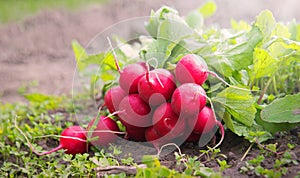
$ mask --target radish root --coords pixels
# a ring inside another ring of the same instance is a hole
[[[175,146],[178,151],[180,156],[183,156],[182,152],[181,151],[181,150],[177,144],[173,143],[168,143],[160,147],[160,149],[158,151],[157,156],[159,157],[163,149],[168,146]]]
[[[216,120],[216,124],[219,128],[221,133],[221,139],[219,141],[212,149],[215,149],[221,145],[224,139],[225,134],[224,127],[220,121],[218,120],[217,119],[214,108],[213,104],[210,98],[205,95],[201,93],[199,93],[199,94],[204,96],[209,102],[211,106],[211,108],[213,112],[214,117]],[[198,159],[202,157],[205,153],[202,153],[199,157]]]
[[[20,133],[25,139],[31,151],[36,154],[40,156],[41,156],[41,153],[39,153],[36,151],[31,143],[28,138],[22,130],[18,127],[17,122],[17,117],[19,116],[15,116],[15,119],[14,126]]]

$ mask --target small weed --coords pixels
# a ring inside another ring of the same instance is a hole
[[[209,149],[207,150],[200,150],[200,152],[206,155],[207,161],[210,161],[215,159],[219,157],[227,158],[227,156],[223,154],[221,154],[221,150],[219,148],[215,148],[215,149],[210,147],[206,147]]]
[[[247,161],[245,166],[241,167],[240,172],[243,173],[253,172],[258,176],[272,177],[277,178],[281,177],[287,173],[288,169],[289,168],[285,167],[286,165],[291,164],[297,165],[299,164],[297,160],[293,158],[292,154],[290,152],[286,151],[285,150],[282,157],[275,160],[275,161],[273,164],[271,169],[264,168],[262,165],[262,164],[265,159],[266,158],[262,155],[259,155],[255,158]],[[269,144],[272,149],[274,145],[275,144]],[[274,150],[272,151],[276,151],[278,150]]]
[[[216,159],[220,167],[220,170],[221,172],[225,170],[226,169],[231,167],[231,165],[228,165],[226,160],[224,160]]]

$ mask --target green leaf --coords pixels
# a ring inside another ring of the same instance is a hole
[[[300,123],[297,124],[293,123],[275,123],[267,122],[261,119],[260,114],[262,112],[258,112],[257,111],[255,120],[259,125],[263,126],[263,128],[267,131],[272,133],[273,134],[274,134],[279,131],[287,131],[293,129],[295,126],[300,125]]]
[[[300,51],[300,42],[299,42],[292,40],[282,37],[273,37],[272,40],[271,40],[263,46],[268,47],[275,43],[279,43],[284,47],[287,49],[290,49]]]
[[[169,41],[162,39],[158,38],[148,45],[145,50],[145,56],[147,61],[150,60],[149,63],[149,64],[153,66],[162,67],[167,58],[166,54],[168,53],[167,50],[173,50],[171,49],[167,49],[167,48],[170,43]],[[151,60],[151,59],[155,59],[156,60]],[[158,63],[158,64],[156,63],[157,61]]]
[[[290,38],[291,40],[300,41],[300,24],[298,24],[294,21],[296,20],[292,21],[288,26],[290,34],[291,32],[291,36]]]
[[[73,41],[72,44],[72,46],[74,53],[77,64],[77,66],[79,70],[83,70],[84,69],[84,65],[82,65],[82,60],[88,57],[88,56],[85,50],[77,41]]]
[[[288,95],[283,98],[275,100],[269,105],[264,108],[261,112],[261,119],[264,121],[272,123],[299,123],[300,121],[300,93],[298,94],[292,95]]]
[[[231,26],[234,30],[239,31],[249,31],[251,30],[251,26],[246,22],[242,20],[238,22],[236,20],[232,19],[231,20]]]
[[[161,166],[159,170],[159,171],[158,175],[162,177],[169,177],[171,174],[170,168],[169,170],[167,167],[163,166]]]
[[[165,6],[164,6],[157,10],[156,12],[152,11],[151,12],[150,18],[148,23],[146,23],[145,27],[149,34],[154,38],[156,38],[158,33],[158,29],[161,21],[165,19],[166,14],[172,14],[177,15],[178,13],[177,11],[169,7]]]
[[[272,137],[271,133],[267,132],[264,127],[260,125],[255,122],[254,123],[251,127],[248,127],[240,123],[233,120],[231,120],[231,121],[233,125],[233,129],[230,129],[232,132],[239,136],[242,136],[246,138],[247,139],[251,139],[252,137],[251,133],[255,133],[262,132],[265,133],[257,138],[260,143],[266,141]]]
[[[161,22],[158,28],[158,32],[157,37],[158,38],[162,39],[167,40],[171,43],[172,42],[178,42],[180,38],[181,39],[185,37],[187,37],[193,34],[194,32],[182,18],[178,18],[178,16],[174,16],[173,13],[171,17],[171,15],[167,16],[168,18]]]
[[[271,76],[277,71],[278,67],[279,61],[272,57],[266,50],[259,48],[255,48],[253,57],[254,57],[254,78],[259,78],[267,76]]]
[[[232,74],[234,71],[234,66],[233,68],[232,64],[228,58],[224,56],[211,56],[213,57],[208,57],[207,56],[206,61],[209,67],[213,69],[222,75],[226,77],[232,76]]]
[[[232,131],[235,131],[234,127],[235,129],[235,127],[232,119],[230,114],[227,112],[226,111],[223,115],[222,119],[224,122],[227,128],[228,128]]]
[[[262,33],[265,39],[269,39],[270,35],[271,37],[272,32],[276,27],[276,22],[271,11],[267,10],[263,10],[256,18],[256,21],[254,25],[258,27]]]
[[[56,97],[48,95],[37,93],[33,93],[29,94],[25,94],[24,96],[28,101],[35,102],[43,102],[49,100],[55,100],[56,98]]]
[[[246,39],[242,42],[239,44],[226,51],[225,52],[225,56],[230,60],[232,65],[235,70],[238,70],[247,69],[249,65],[251,65],[253,62],[253,53],[254,49],[259,42],[261,42],[262,38],[262,34],[258,28],[257,27],[253,27],[246,35]]]
[[[72,44],[72,46],[74,53],[77,64],[77,68],[81,71],[82,71],[88,66],[91,64],[95,64],[99,65],[105,53],[101,53],[93,55],[88,55],[85,50],[77,41],[73,41]]]
[[[291,34],[289,31],[288,27],[280,23],[277,23],[274,30],[272,31],[271,36],[277,36],[286,38],[290,38]]]
[[[177,62],[180,58],[177,57],[182,56],[189,53],[195,53],[203,54],[203,51],[209,51],[209,45],[205,42],[201,41],[197,41],[197,39],[193,38],[187,38],[183,39],[178,43],[174,46],[170,46],[176,44],[174,43],[168,46],[167,51],[171,51],[171,56],[168,57],[172,57],[167,61],[174,64],[177,63]]]
[[[256,110],[255,105],[254,107],[255,100],[254,98],[249,91],[247,91],[230,87],[228,87],[221,92],[217,94],[217,96],[213,98],[212,99],[213,102],[217,102],[224,106],[229,113],[233,116],[235,120],[247,126],[251,126],[253,124],[255,116]]]
[[[199,8],[199,11],[203,16],[205,18],[212,16],[216,11],[217,7],[216,3],[213,1],[209,1],[207,2],[202,6]]]
[[[72,47],[74,52],[75,58],[77,62],[81,60],[82,59],[86,58],[88,56],[85,50],[78,42],[74,40],[73,42],[72,40]]]
[[[203,17],[199,11],[193,11],[189,13],[185,18],[185,20],[190,27],[194,29],[200,29],[203,25]]]
[[[142,158],[142,162],[147,165],[147,169],[148,168],[160,167],[160,162],[157,156],[155,155],[144,155]]]

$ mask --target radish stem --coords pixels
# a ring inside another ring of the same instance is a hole
[[[112,48],[112,44],[108,36],[107,38],[109,45],[112,50],[112,51],[114,58],[115,64],[119,73],[121,73],[122,72],[119,65],[117,58],[117,56],[115,52],[113,46]]]
[[[226,85],[236,89],[247,91],[256,91],[258,90],[253,90],[239,87],[232,85],[227,82],[215,73],[216,72],[210,71],[205,71],[207,72],[214,77],[215,77],[220,80],[220,81]]]

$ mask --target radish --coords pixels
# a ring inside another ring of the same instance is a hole
[[[171,104],[173,110],[176,114],[181,116],[184,117],[194,116],[198,114],[206,104],[206,94],[204,90],[200,85],[193,83],[185,83],[187,84],[183,84],[176,89],[172,95]]]
[[[188,137],[186,140],[188,142],[198,142],[201,136],[202,135],[192,132]]]
[[[151,115],[151,109],[149,105],[140,98],[138,94],[131,94],[127,96],[120,102],[118,110],[121,111],[118,115],[119,115],[119,120],[125,125],[130,125],[140,127],[146,127],[151,126],[152,122],[151,121],[152,116]]]
[[[145,137],[147,141],[151,142],[160,138],[161,138],[161,135],[155,130],[153,126],[149,127],[148,127],[145,132]]]
[[[256,91],[254,90],[250,90],[245,88],[241,88],[230,84],[228,83],[214,72],[209,70],[207,65],[205,61],[201,56],[194,54],[187,54],[180,59],[176,65],[175,70],[175,74],[176,78],[181,84],[188,83],[195,83],[201,85],[207,80],[209,74],[214,77],[216,78],[226,85],[240,90],[251,91]]]
[[[153,106],[156,106],[161,104],[165,102],[171,98],[173,92],[176,88],[175,80],[174,77],[168,70],[164,69],[156,69],[146,73],[139,81],[138,86],[138,91],[141,98],[146,102]]]
[[[145,132],[147,128],[148,127],[138,127],[124,123],[123,125],[126,127],[126,132],[125,139],[131,139],[133,140],[142,142],[146,140],[145,136]]]
[[[153,115],[152,121],[153,123],[153,127],[157,132],[159,135],[168,137],[169,139],[173,139],[183,134],[185,130],[185,121],[183,118],[179,120],[177,115],[173,111],[170,103],[164,103],[156,109]]]
[[[136,63],[134,64],[130,64],[125,67],[122,72],[119,69],[120,74],[119,83],[120,87],[128,94],[138,93],[138,83],[139,81],[147,71],[146,67],[145,66],[141,64]]]
[[[87,127],[88,132],[89,131],[92,131],[91,138],[99,137],[95,140],[93,140],[91,141],[92,145],[97,146],[107,146],[111,143],[115,143],[118,137],[118,136],[111,132],[120,132],[120,131],[115,121],[110,118],[106,116],[100,116],[100,118],[96,124],[95,121],[97,121],[96,118],[92,119],[89,123]]]
[[[65,149],[66,150],[65,153],[74,155],[77,154],[82,154],[87,152],[86,132],[87,131],[83,128],[79,126],[71,126],[67,128],[61,133],[60,142],[59,146],[49,151],[48,151],[41,153],[35,153],[39,155],[39,156],[49,154],[53,152],[55,152],[61,149]]]
[[[209,134],[213,131],[214,127],[218,126],[221,132],[221,138],[219,142],[215,147],[219,146],[222,142],[224,138],[225,133],[224,132],[224,128],[220,121],[217,120],[214,111],[209,107],[205,106],[199,113],[197,117],[196,115],[196,124],[195,121],[192,119],[188,120],[188,126],[191,128],[193,128],[193,133],[204,135],[202,134]]]
[[[206,63],[203,58],[197,55],[193,54],[188,54],[186,55],[180,59],[176,66],[175,71],[176,78],[181,84],[186,83],[195,83],[201,85],[207,80],[208,74],[208,67]]]
[[[151,142],[156,149],[159,150],[159,147],[165,143],[161,137],[161,135],[159,135],[159,133],[155,130],[153,126],[149,127],[148,127],[145,132],[145,137],[148,142]]]
[[[193,120],[193,119],[188,120],[188,124],[190,128],[193,128],[193,132],[199,134],[206,134],[212,131],[215,126],[217,125],[216,123],[217,121],[211,108],[205,106],[199,113],[196,119],[196,124]]]
[[[121,101],[126,95],[125,91],[119,86],[115,86],[111,88],[106,92],[106,94],[104,98],[104,103],[107,107],[110,113],[112,113],[116,112],[117,108],[118,108],[119,104]]]
[[[120,87],[128,94],[138,93],[138,89],[137,85],[139,81],[140,78],[146,73],[147,69],[147,64],[143,62],[140,62],[132,64],[127,65],[123,70],[123,72],[120,68],[117,58],[116,54],[112,46],[111,42],[109,38],[107,38],[107,39],[112,50],[116,67],[120,75],[119,82]]]

